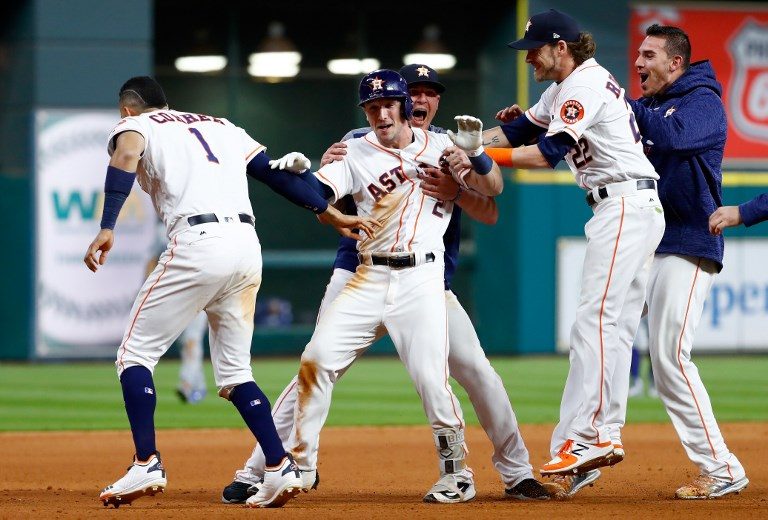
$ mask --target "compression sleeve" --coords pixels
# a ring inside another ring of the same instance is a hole
[[[563,131],[543,138],[539,141],[538,146],[542,154],[553,169],[565,156],[571,149],[576,144],[573,137],[568,133]]]
[[[271,189],[296,205],[309,209],[317,214],[325,212],[328,206],[327,197],[327,192],[320,187],[315,187],[311,182],[307,182],[294,173],[282,170],[272,170],[269,164],[270,157],[264,152],[259,152],[247,165],[247,174],[265,184]]]
[[[102,229],[114,229],[118,215],[125,201],[129,195],[136,177],[136,172],[128,172],[112,166],[108,166],[106,175],[104,191],[105,191],[104,206],[100,227]]]
[[[508,123],[500,125],[502,131],[509,142],[513,147],[530,143],[541,136],[547,129],[532,123],[526,116],[521,116]]]

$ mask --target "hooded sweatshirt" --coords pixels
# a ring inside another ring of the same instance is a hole
[[[768,193],[764,193],[747,202],[746,202],[738,206],[743,223],[748,227],[763,221],[768,220]]]
[[[681,255],[711,259],[722,269],[724,243],[722,235],[709,234],[708,218],[721,204],[722,163],[727,131],[727,121],[721,97],[722,90],[709,61],[695,62],[664,92],[648,98],[628,100],[632,107],[641,133],[645,151],[660,177],[658,184],[659,197],[665,212],[666,229],[656,253]]]

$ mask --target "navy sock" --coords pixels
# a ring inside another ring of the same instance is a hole
[[[267,466],[275,466],[281,462],[286,452],[277,433],[271,413],[270,404],[267,398],[254,381],[235,386],[230,395],[230,399],[241,415],[261,446],[265,456]]]
[[[123,371],[120,379],[122,387],[126,410],[130,424],[136,451],[137,460],[146,461],[156,450],[154,420],[154,413],[156,405],[156,394],[151,372],[144,366],[132,366]]]
[[[630,379],[632,382],[639,376],[640,368],[640,353],[638,349],[632,348],[631,356]]]

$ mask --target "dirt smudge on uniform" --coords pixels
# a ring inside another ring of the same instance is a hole
[[[357,268],[352,278],[349,279],[344,287],[341,292],[345,292],[359,290],[363,288],[363,286],[367,280],[368,271],[370,267],[361,263]]]
[[[302,360],[298,376],[298,413],[295,424],[296,429],[295,434],[296,445],[290,449],[295,456],[301,456],[306,452],[307,444],[303,437],[301,430],[301,426],[304,416],[304,410],[309,399],[313,388],[317,386],[317,366],[315,362]]]
[[[247,286],[240,294],[241,311],[242,313],[243,319],[249,322],[253,322],[255,311],[256,298],[259,286],[258,284],[253,284]]]
[[[387,247],[392,247],[390,242],[394,239],[397,230],[400,225],[401,215],[407,204],[410,188],[406,191],[401,191],[390,193],[377,202],[371,210],[370,216],[381,223],[381,228],[376,229],[376,239],[367,239],[360,242],[360,249],[369,251],[376,250],[383,250]]]

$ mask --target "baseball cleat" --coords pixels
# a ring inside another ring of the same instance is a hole
[[[128,469],[126,475],[111,485],[104,488],[101,492],[99,498],[103,503],[105,507],[112,505],[116,508],[124,504],[130,504],[136,499],[146,495],[153,496],[157,493],[163,492],[167,484],[166,474],[161,461],[159,453],[155,453],[144,463],[134,462]]]
[[[235,480],[225,487],[222,493],[221,499],[223,503],[232,504],[236,504],[245,503],[247,499],[257,493],[258,489],[255,485],[248,483]]]
[[[579,473],[583,473],[602,466],[608,465],[607,456],[613,453],[613,445],[610,441],[598,444],[576,441],[569,439],[554,458],[540,469],[540,473],[543,475],[566,474],[571,473],[575,474]]]
[[[528,478],[521,481],[511,488],[505,489],[505,495],[508,497],[520,500],[549,500],[550,494],[543,484],[532,478]]]
[[[587,486],[593,486],[595,481],[601,476],[600,470],[595,469],[584,473],[573,475],[554,475],[551,481],[543,484],[544,488],[548,491],[551,497],[556,500],[566,500],[575,495],[578,491]]]
[[[306,493],[312,490],[316,490],[320,482],[319,473],[316,469],[314,470],[301,470],[302,487],[302,491]]]
[[[306,493],[310,491],[318,488],[320,482],[319,473],[317,470],[300,470],[302,482],[302,491]],[[263,485],[264,480],[263,478],[252,485],[246,483],[248,496],[251,496],[257,493]],[[235,480],[228,488],[232,486],[236,483],[243,484]],[[247,498],[247,497],[242,500],[244,502]]]
[[[245,503],[247,507],[275,508],[284,505],[287,501],[296,496],[301,492],[303,485],[300,471],[293,458],[290,454],[287,453],[280,465],[274,469],[267,469],[263,480],[258,487],[258,491],[247,499]]]
[[[625,451],[622,444],[614,443],[612,452],[606,456],[606,466],[612,466],[624,460],[625,455]]]
[[[429,503],[457,503],[466,502],[475,497],[476,491],[471,470],[465,469],[458,473],[446,474],[442,476],[423,498],[423,501]]]
[[[738,494],[748,486],[749,480],[745,477],[733,482],[722,480],[710,476],[700,475],[693,480],[693,482],[678,489],[675,494],[676,498],[681,499],[711,499],[721,497],[730,494]]]
[[[205,388],[193,388],[189,389],[177,388],[176,393],[180,400],[185,403],[190,404],[196,404],[200,402],[206,397],[207,391]]]

